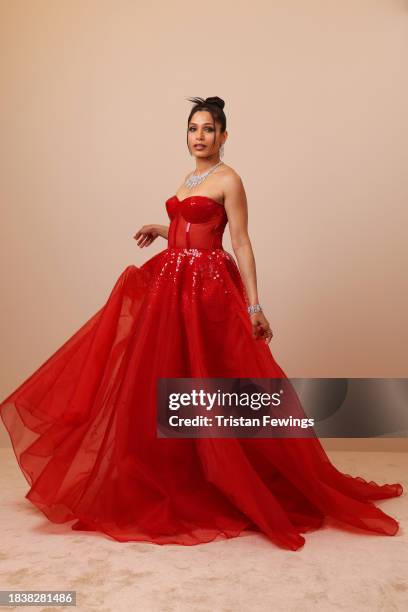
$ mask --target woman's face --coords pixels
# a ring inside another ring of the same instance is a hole
[[[191,117],[188,129],[188,147],[191,154],[197,157],[207,157],[218,153],[220,147],[223,143],[223,137],[221,136],[220,127],[216,121],[215,126],[215,138],[214,135],[214,121],[212,115],[207,111],[198,111]]]

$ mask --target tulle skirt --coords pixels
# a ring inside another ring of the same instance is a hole
[[[235,537],[245,530],[260,531],[280,547],[297,551],[306,541],[301,534],[320,527],[328,516],[345,525],[380,534],[396,535],[399,524],[371,502],[401,495],[402,484],[380,484],[336,470],[317,438],[262,438],[158,438],[156,432],[157,378],[244,377],[287,378],[262,338],[254,338],[246,309],[247,296],[235,260],[223,249],[167,248],[139,267],[130,264],[119,276],[105,304],[0,405],[0,414],[9,434],[18,463],[30,486],[26,497],[54,523],[74,522],[71,529],[102,532],[118,541],[146,541],[158,544],[194,545],[225,537]]]

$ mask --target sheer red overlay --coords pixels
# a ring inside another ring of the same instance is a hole
[[[160,544],[192,545],[210,541],[218,537],[237,537],[244,529],[260,531],[282,548],[297,550],[306,542],[301,534],[320,527],[328,516],[344,526],[394,536],[400,524],[372,502],[400,495],[403,487],[399,483],[382,485],[340,472],[331,463],[318,439],[172,439],[156,438],[156,382],[158,377],[286,377],[262,339],[254,339],[246,309],[247,296],[235,259],[221,247],[227,217],[224,206],[205,196],[190,196],[181,201],[175,195],[165,202],[170,220],[168,247],[138,267],[130,265],[120,274],[105,304],[23,383],[0,404],[0,413],[10,437],[18,463],[31,488],[25,496],[53,522],[75,521],[71,529],[100,531],[119,541],[147,541]]]

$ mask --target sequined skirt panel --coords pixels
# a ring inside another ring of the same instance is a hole
[[[254,339],[247,311],[247,297],[235,260],[224,249],[170,248],[160,252],[139,267],[130,265],[120,274],[105,304],[79,329],[50,358],[0,404],[0,413],[11,439],[16,456],[30,487],[26,497],[54,523],[76,520],[71,529],[100,531],[119,541],[148,541],[160,544],[197,544],[221,537],[235,537],[245,529],[261,531],[282,547],[296,550],[305,544],[301,533],[321,526],[326,515],[365,530],[394,535],[399,523],[368,501],[402,494],[401,484],[380,485],[340,473],[331,463],[317,439],[161,439],[156,437],[157,378],[285,377],[263,339]]]

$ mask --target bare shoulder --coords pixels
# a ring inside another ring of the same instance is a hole
[[[241,180],[241,178],[236,170],[231,166],[224,164],[220,166],[216,172],[225,179],[230,181],[237,180]]]
[[[233,198],[239,195],[244,195],[244,188],[242,179],[238,172],[233,168],[229,166],[225,166],[223,170],[222,179],[222,185],[224,193],[224,198]]]

